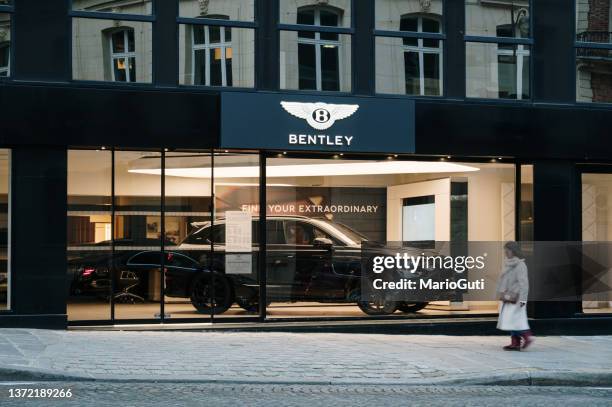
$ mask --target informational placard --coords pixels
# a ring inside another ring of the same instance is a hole
[[[225,222],[225,235],[226,239],[225,246],[225,270],[227,274],[250,274],[252,270],[252,214],[244,211],[227,211]]]

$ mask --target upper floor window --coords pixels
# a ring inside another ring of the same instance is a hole
[[[7,77],[11,75],[11,13],[0,13],[0,77]],[[6,6],[6,11],[12,12],[12,8]],[[11,4],[9,3],[4,3],[0,2],[0,5],[5,4]]]
[[[531,97],[530,81],[531,73],[530,53],[532,44],[531,31],[530,0],[502,0],[490,3],[477,0],[465,0],[466,20],[466,97],[524,100]]]
[[[351,29],[343,28],[351,25],[350,8],[350,1],[344,0],[331,1],[324,5],[313,5],[299,6],[295,0],[282,0],[280,4],[281,26],[281,47],[280,64],[281,80],[280,87],[284,89],[293,89],[323,91],[342,91],[346,92],[351,90],[351,53],[350,49],[351,39]]]
[[[179,65],[180,73],[179,80],[180,84],[193,85],[231,87],[254,87],[255,70],[254,61],[254,4],[252,0],[239,0],[231,1],[213,0],[208,2],[188,1],[181,1],[179,10],[181,23],[179,32],[180,40]]]
[[[420,96],[443,96],[444,37],[443,28],[443,0],[434,0],[427,2],[416,0],[380,0],[375,3],[376,9],[375,24],[376,66],[376,93],[401,94]]]
[[[119,82],[136,82],[136,58],[134,30],[130,28],[126,28],[114,31],[109,34],[110,44],[110,54],[112,74],[112,80]]]
[[[612,5],[611,1],[591,0],[576,0],[576,100],[580,102],[607,103],[612,103]]]
[[[153,48],[152,44],[154,15],[152,0],[144,0],[125,2],[94,2],[82,0],[73,0],[70,14],[72,18],[72,77],[76,80],[103,81],[125,83],[151,83],[153,75]]]

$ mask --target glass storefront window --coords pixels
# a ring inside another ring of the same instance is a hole
[[[0,310],[7,310],[11,308],[11,260],[10,262],[11,240],[10,226],[11,190],[10,184],[11,182],[10,170],[11,162],[11,151],[7,149],[0,149]]]
[[[255,15],[254,0],[210,0],[206,1],[196,0],[179,0],[179,17],[196,18],[194,17],[215,18],[220,15],[225,16],[230,20],[246,22],[251,22],[255,21]]]
[[[403,245],[443,242],[476,242],[514,240],[515,226],[514,192],[516,183],[514,165],[498,163],[455,163],[446,161],[420,162],[394,160],[366,161],[287,158],[268,158],[266,163],[267,181],[267,263],[267,318],[332,317],[361,317],[368,315],[395,317],[413,317],[417,311],[422,315],[441,315],[455,313],[496,314],[498,305],[496,301],[476,301],[455,297],[426,303],[410,302],[397,302],[388,307],[360,300],[360,273],[363,244],[399,242]],[[492,269],[501,270],[501,264],[492,264]]]
[[[609,244],[612,240],[612,223],[610,219],[612,212],[612,173],[583,173],[582,178],[582,241],[586,243],[592,243],[595,249],[600,248],[596,258],[601,265],[608,264],[610,257]],[[590,292],[583,295],[583,301],[582,305],[584,313],[612,313],[612,295],[610,289],[612,285],[612,273],[608,270],[601,270],[601,266],[591,273],[590,280],[586,282]],[[592,266],[587,265],[584,270],[592,270]],[[586,258],[586,262],[593,260]],[[587,245],[584,250],[589,250]],[[583,281],[583,290],[585,285]]]
[[[67,245],[67,283],[68,297],[67,312],[69,321],[80,320],[110,320],[110,303],[112,279],[112,157],[111,151],[78,150],[70,150],[68,154]]]
[[[520,196],[521,198],[519,215],[520,213],[520,232],[519,237],[521,241],[534,241],[534,210],[533,187],[534,183],[533,176],[533,165],[520,165],[521,183],[521,192]]]
[[[4,13],[0,13],[0,77],[6,77],[11,76],[11,15]]]
[[[152,24],[147,22],[110,20],[83,18],[72,18],[72,75],[74,80],[102,81],[128,83],[150,83],[152,79]]]
[[[180,61],[180,83],[186,85],[218,86],[229,87],[241,87],[250,88],[254,87],[255,67],[254,68],[255,33],[253,29],[244,28],[181,24],[179,29],[180,41],[179,55]]]
[[[466,72],[467,96],[478,98],[526,100],[530,98],[530,46],[519,44],[505,44],[469,42],[466,45]]]

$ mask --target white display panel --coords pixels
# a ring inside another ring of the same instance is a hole
[[[435,203],[429,203],[427,204],[423,204],[403,206],[402,211],[402,241],[435,241]]]

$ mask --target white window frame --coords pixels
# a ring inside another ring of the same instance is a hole
[[[129,63],[129,58],[134,58],[136,68],[138,66],[138,62],[136,52],[136,43],[135,32],[133,28],[123,28],[109,33],[110,54],[111,76],[113,82],[119,82],[115,76],[115,60],[124,59],[125,63],[126,79],[125,83],[131,83],[131,75]],[[124,52],[114,52],[113,47],[113,36],[119,32],[123,32],[123,38]],[[130,52],[129,49],[129,33],[130,31],[134,32],[134,51]],[[135,75],[135,83],[137,79]]]
[[[419,96],[425,96],[425,84],[424,61],[424,54],[435,54],[439,55],[439,67],[440,77],[439,96],[443,96],[444,82],[444,65],[443,40],[437,40],[439,44],[437,48],[424,46],[424,38],[418,38],[417,46],[405,45],[402,38],[403,53],[404,55],[409,52],[418,54],[419,64],[419,76],[420,92]],[[400,21],[406,18],[417,18],[418,24],[417,33],[423,33],[423,18],[425,18],[438,21],[440,29],[439,29],[438,33],[442,33],[442,25],[441,20],[433,16],[421,15],[412,15],[408,14],[401,17]],[[406,74],[406,70],[404,66],[404,77]],[[406,82],[406,76],[403,81]]]
[[[310,45],[314,45],[315,49],[316,90],[317,91],[322,91],[322,56],[321,47],[336,47],[338,54],[338,69],[339,91],[343,90],[343,77],[342,73],[343,69],[341,47],[341,34],[338,34],[338,40],[329,40],[321,39],[321,33],[317,31],[318,32],[314,32],[314,38],[308,38],[300,37],[298,31],[298,50],[300,44]],[[314,10],[314,26],[321,26],[320,16],[321,10],[324,10],[336,14],[338,18],[338,23],[335,27],[342,27],[341,21],[342,15],[340,12],[329,8],[314,6],[316,7],[307,7],[298,9],[298,15],[300,11]],[[298,59],[298,66],[299,64],[299,57]]]
[[[497,63],[499,66],[499,56],[516,56],[516,77],[514,78],[517,92],[517,100],[523,100],[523,69],[525,65],[525,57],[530,57],[530,51],[529,47],[522,44],[512,44],[517,49],[504,49],[499,47],[507,44],[497,44]],[[521,36],[520,35],[518,27],[516,27],[515,35]],[[499,93],[499,85],[500,81],[498,76],[497,85],[498,83],[498,95]],[[531,78],[531,71],[530,76]]]
[[[226,57],[227,49],[232,49],[232,60],[233,58],[233,54],[232,41],[226,41],[226,29],[231,29],[231,27],[221,26],[214,26],[219,28],[220,32],[220,42],[216,43],[210,43],[210,26],[203,26],[204,36],[204,44],[195,44],[195,29],[201,26],[193,25],[191,30],[192,56],[192,67],[191,71],[194,84],[195,85],[195,79],[196,51],[205,50],[205,83],[196,85],[207,86],[211,86],[210,65],[210,53],[217,49],[221,49],[221,73],[222,81],[220,86],[227,87],[227,72]],[[233,86],[233,82],[232,84],[228,86]],[[214,17],[218,18],[219,16]]]
[[[6,66],[0,66],[0,74],[6,74],[4,75],[0,75],[0,77],[8,77],[10,76],[11,62],[11,47],[10,43],[9,43],[2,46],[0,46],[0,50],[3,51],[6,47],[8,50],[8,61]]]

